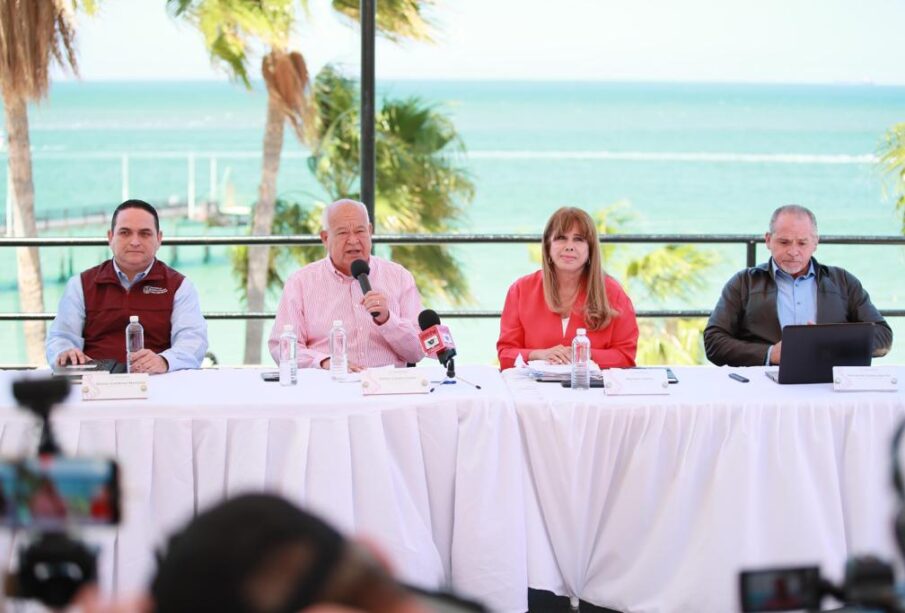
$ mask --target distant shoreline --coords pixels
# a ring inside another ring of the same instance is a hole
[[[867,87],[883,89],[905,89],[905,82],[899,83],[864,81],[824,81],[804,82],[768,81],[688,81],[672,80],[660,81],[621,79],[608,80],[544,79],[488,79],[466,78],[434,79],[402,78],[386,78],[382,79],[378,78],[377,84],[379,89],[386,85],[398,84],[465,84],[469,85],[494,84],[525,85],[550,84],[557,85],[622,86],[638,87],[649,86],[655,87],[666,86],[764,88],[781,87],[818,88],[858,88]],[[219,84],[240,90],[244,88],[226,78],[194,79],[79,79],[69,77],[55,79],[50,86],[95,85],[138,85]],[[254,88],[263,87],[264,83],[261,79],[251,79]]]

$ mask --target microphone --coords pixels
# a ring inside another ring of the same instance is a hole
[[[441,324],[438,314],[429,308],[419,314],[418,318],[419,326],[423,331],[418,335],[421,346],[427,356],[436,357],[444,367],[451,359],[456,356],[455,344],[448,327]]]
[[[368,293],[372,289],[370,284],[368,275],[370,271],[368,263],[361,259],[357,259],[352,262],[350,269],[351,274],[359,283],[363,294]],[[370,313],[374,318],[378,317],[379,313],[375,311]]]

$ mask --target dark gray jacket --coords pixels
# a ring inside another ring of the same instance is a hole
[[[703,335],[707,358],[716,365],[745,366],[765,365],[768,348],[781,340],[781,330],[777,312],[777,288],[770,261],[764,264],[743,270],[732,277],[722,290],[721,296],[709,319]],[[873,304],[858,279],[844,269],[820,264],[813,260],[817,284],[817,323],[875,322],[873,356],[882,356],[888,352],[892,343],[892,331]]]

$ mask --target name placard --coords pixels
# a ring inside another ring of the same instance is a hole
[[[606,395],[669,395],[669,386],[666,369],[651,368],[649,369],[609,369],[603,371],[604,388]]]
[[[410,394],[427,394],[430,390],[430,381],[424,369],[410,368],[402,368],[400,369],[369,369],[361,372],[361,387],[363,395]]]
[[[889,369],[880,367],[833,367],[833,381],[834,391],[841,392],[864,391],[897,391],[899,387],[898,377],[895,372]]]
[[[126,374],[96,373],[85,373],[80,384],[82,399],[86,401],[95,400],[142,399],[147,399],[149,394],[149,377],[148,373]]]

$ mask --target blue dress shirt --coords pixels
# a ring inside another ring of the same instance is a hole
[[[188,278],[184,278],[175,294],[171,319],[171,347],[159,354],[166,359],[169,371],[199,368],[208,346],[206,322],[202,315],[197,291]],[[52,365],[60,353],[73,348],[84,350],[83,334],[86,312],[84,295],[80,274],[69,280],[60,302],[57,314],[50,328],[45,345],[47,362]],[[122,286],[128,291],[132,285],[145,277],[153,265],[153,260],[146,270],[137,274],[131,282],[121,270],[113,259],[113,265]]]
[[[775,262],[772,262],[775,280],[777,287],[777,313],[781,328],[790,325],[803,325],[816,321],[817,303],[817,284],[813,261],[809,265],[808,272],[795,278],[780,269]]]
[[[817,288],[816,275],[812,259],[806,274],[794,278],[777,266],[771,258],[771,263],[777,288],[777,313],[781,329],[788,325],[805,325],[811,322],[816,322],[817,304]],[[769,359],[772,347],[767,351],[766,364],[769,365]]]

